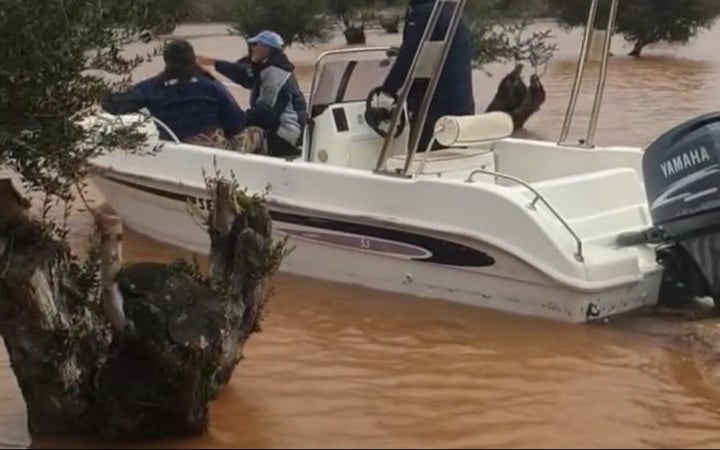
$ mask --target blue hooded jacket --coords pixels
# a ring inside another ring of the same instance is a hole
[[[212,132],[220,128],[228,138],[236,135],[245,127],[246,116],[230,93],[222,84],[208,76],[199,74],[186,81],[180,81],[176,79],[167,79],[161,74],[136,84],[131,93],[113,98],[104,104],[104,109],[113,114],[120,114],[136,111],[146,106],[151,114],[166,124],[177,136],[182,141],[199,134]],[[166,132],[160,127],[160,138],[169,139]]]
[[[275,133],[281,138],[293,145],[298,145],[304,128],[307,122],[307,104],[294,73],[294,66],[282,51],[273,49],[265,62],[258,64],[253,64],[248,56],[234,63],[226,61],[216,61],[215,66],[216,70],[233,81],[251,90],[250,107],[247,111],[247,125],[258,126]]]
[[[472,69],[473,49],[470,31],[463,19],[459,24],[432,100],[428,116],[437,118],[443,115],[473,115],[475,111],[472,83]],[[410,12],[406,18],[403,34],[403,41],[396,60],[383,85],[383,91],[390,93],[397,94],[402,86],[428,23],[436,0],[410,0]],[[417,113],[428,85],[428,80],[416,80],[411,88],[407,102],[408,110],[413,113]],[[454,6],[447,3],[441,13],[430,40],[441,40],[447,31]]]

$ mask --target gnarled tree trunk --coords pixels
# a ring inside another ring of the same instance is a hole
[[[359,22],[354,21],[347,17],[342,17],[342,21],[345,28],[343,32],[346,39],[346,43],[350,45],[364,44],[366,43],[365,26],[365,21],[363,20]]]
[[[500,111],[509,114],[513,120],[514,132],[523,128],[529,118],[538,111],[546,99],[546,92],[537,74],[531,75],[529,87],[525,85],[522,76],[523,64],[517,64],[513,71],[509,72],[500,82],[495,95],[492,101],[487,108],[486,112]]]
[[[399,28],[400,16],[396,14],[391,15],[380,15],[378,19],[380,25],[387,33],[391,34],[395,34],[399,33]]]
[[[629,56],[638,57],[640,57],[643,49],[644,49],[645,45],[645,44],[640,41],[637,41],[634,45],[632,50],[629,52]]]
[[[99,219],[101,266],[82,271],[64,244],[47,237],[39,224],[28,218],[26,205],[7,181],[0,183],[0,306],[0,329],[27,406],[29,427],[32,436],[64,435],[127,438],[173,436],[203,432],[208,426],[208,403],[227,382],[242,356],[242,345],[257,328],[265,298],[271,244],[269,215],[263,208],[239,211],[231,184],[219,182],[213,192],[214,213],[210,221],[212,276],[208,279],[182,265],[142,263],[121,267],[122,224],[118,217],[106,216]],[[100,274],[101,284],[87,278]]]

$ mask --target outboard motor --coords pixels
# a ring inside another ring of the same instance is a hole
[[[680,125],[662,135],[645,150],[642,163],[646,190],[651,217],[656,228],[644,234],[659,243],[657,253],[658,261],[665,269],[660,298],[661,303],[678,305],[696,297],[712,296],[716,305],[720,307],[720,113],[712,113],[695,118]]]

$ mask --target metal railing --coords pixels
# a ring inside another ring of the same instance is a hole
[[[181,142],[177,136],[170,128],[170,127],[159,119],[153,116],[149,117],[166,132],[176,145],[177,144],[181,144]]]
[[[533,193],[535,197],[527,206],[530,210],[537,211],[536,205],[538,201],[542,201],[548,209],[558,220],[563,226],[572,236],[576,243],[577,249],[574,255],[575,259],[580,262],[584,262],[583,247],[582,242],[578,235],[547,200],[543,195],[528,183],[523,180],[516,177],[498,172],[482,169],[477,169],[470,173],[465,182],[470,183],[474,182],[474,177],[479,174],[484,174],[501,178],[514,182],[524,187]]]
[[[435,92],[446,61],[451,49],[456,33],[458,27],[463,16],[463,13],[467,0],[452,0],[456,3],[455,8],[446,32],[445,41],[440,58],[432,74],[418,113],[414,119],[419,126],[416,127],[416,132],[411,134],[411,140],[409,144],[408,154],[403,169],[403,174],[407,174],[412,164],[414,157],[417,152],[420,139]],[[436,7],[438,10],[438,18],[442,8],[445,6],[441,0],[437,2]],[[431,27],[428,23],[428,28],[431,32],[435,29],[435,24]],[[451,3],[450,0],[445,0],[445,3]],[[388,130],[394,130],[391,126]]]
[[[592,0],[582,43],[581,51],[577,66],[572,90],[560,135],[557,145],[564,145],[567,141],[575,111],[586,64],[599,2],[601,0]],[[597,86],[586,137],[581,143],[585,147],[594,147],[594,142],[607,74],[607,68],[615,22],[617,15],[619,0],[611,0],[611,4],[605,36]]]
[[[424,56],[426,45],[430,42],[443,9],[446,5],[455,3],[455,9],[451,18],[444,38],[442,42],[443,46],[438,61],[434,64],[429,83],[424,95],[417,116],[412,118],[413,122],[418,125],[412,134],[402,174],[406,175],[413,161],[427,114],[446,60],[449,53],[466,4],[467,0],[439,0],[435,4],[429,18],[419,44],[399,93],[390,121],[389,130],[395,130],[412,86],[415,80],[419,61]],[[384,170],[390,149],[390,145],[394,138],[393,133],[389,132],[384,141],[376,166],[375,171],[379,173],[389,173]],[[397,175],[394,171],[390,175]]]
[[[169,126],[159,119],[151,114],[147,108],[141,108],[137,113],[145,119],[150,119],[163,130],[167,133],[171,140],[176,144],[180,144],[182,143],[177,136]],[[126,125],[123,121],[122,115],[118,115],[113,117],[112,119],[104,118],[107,122],[111,123],[114,121],[118,122],[124,126]]]

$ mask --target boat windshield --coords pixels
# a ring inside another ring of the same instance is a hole
[[[372,89],[382,84],[393,64],[394,58],[387,57],[387,48],[374,50],[370,49],[344,50],[329,52],[320,57],[316,65],[315,74],[309,100],[311,115],[315,117],[331,104],[364,101]]]

